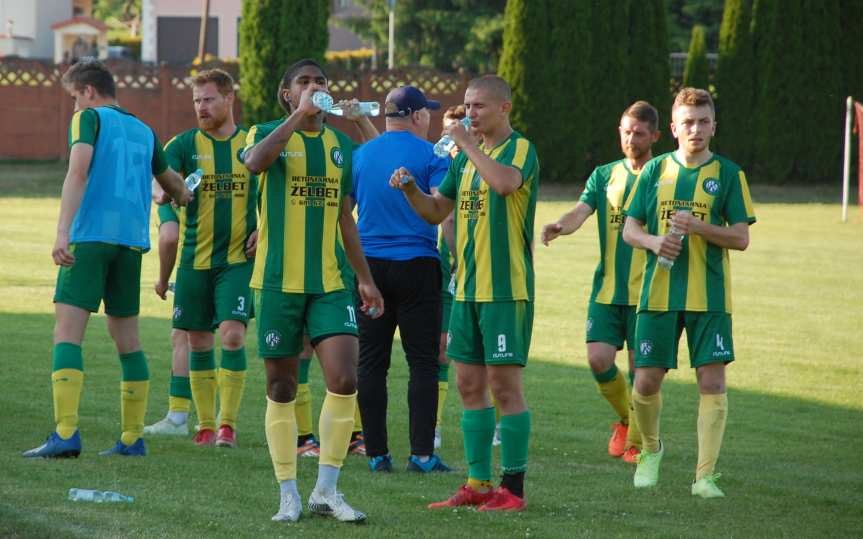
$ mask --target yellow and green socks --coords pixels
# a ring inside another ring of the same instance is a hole
[[[222,356],[221,367],[218,374],[218,382],[220,397],[220,423],[236,430],[236,422],[245,384],[247,365],[245,347],[235,350],[228,350],[222,349]]]
[[[286,403],[279,403],[272,400],[268,397],[265,415],[265,433],[275,475],[278,481],[295,480],[297,463],[296,443],[297,437],[297,425],[295,419],[295,406],[294,401]]]
[[[632,399],[636,420],[641,431],[641,436],[643,444],[642,449],[653,454],[660,450],[659,432],[661,410],[662,408],[662,399],[660,391],[653,395],[647,396],[641,395],[637,390],[633,389],[632,395]]]
[[[612,407],[619,417],[623,424],[627,424],[629,419],[629,399],[627,393],[627,385],[624,377],[615,364],[612,364],[608,370],[602,373],[593,373],[599,391]]]
[[[137,351],[125,354],[120,354],[122,372],[121,393],[121,426],[122,432],[120,441],[127,446],[134,444],[141,437],[143,433],[149,387],[149,372],[147,362],[143,352]]]
[[[633,403],[630,400],[629,405],[629,420],[626,440],[624,448],[628,449],[632,447],[641,448],[642,444],[641,432],[638,426],[638,421],[634,411]]]
[[[169,414],[176,414],[180,415],[184,418],[188,416],[191,406],[191,390],[189,376],[177,376],[172,373],[169,388]]]
[[[52,353],[52,389],[55,421],[57,434],[64,439],[70,438],[78,428],[78,412],[83,383],[83,358],[80,346],[72,343],[62,342],[54,345]]]
[[[696,481],[713,474],[720,450],[725,430],[728,408],[727,393],[720,394],[701,394],[700,398],[697,424],[698,440],[698,461],[696,471]]]
[[[301,437],[308,437],[312,435],[313,431],[312,416],[311,395],[309,383],[309,371],[312,358],[302,357],[299,360],[299,365],[298,382],[295,401],[295,411],[298,434]]]
[[[350,395],[341,395],[327,391],[321,410],[319,421],[320,451],[319,464],[340,468],[347,454],[349,444],[354,426],[354,417],[357,406],[357,396],[356,392]]]
[[[438,387],[438,393],[437,418],[436,426],[441,427],[444,423],[443,419],[444,415],[446,397],[448,392],[448,378],[449,364],[439,364]]]
[[[469,468],[468,473],[468,485],[475,486],[470,482],[490,482],[492,475],[492,442],[496,425],[494,408],[490,407],[485,409],[473,410],[464,409],[462,416],[461,425],[463,429],[465,457]]]
[[[217,379],[215,365],[214,350],[198,352],[194,351],[190,352],[190,382],[191,392],[198,416],[200,430],[208,429],[215,430],[216,401]]]

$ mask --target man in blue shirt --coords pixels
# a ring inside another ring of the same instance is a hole
[[[384,297],[386,310],[382,317],[374,319],[358,311],[360,350],[358,374],[358,396],[370,469],[374,471],[391,471],[392,462],[387,443],[387,378],[395,329],[399,327],[402,344],[409,366],[408,396],[411,452],[406,469],[420,473],[450,470],[433,452],[434,431],[436,422],[439,339],[441,318],[440,271],[437,243],[437,228],[420,219],[399,192],[390,188],[388,182],[394,170],[404,167],[410,171],[420,189],[429,194],[444,179],[451,159],[435,156],[432,144],[426,141],[430,120],[430,110],[440,109],[440,103],[428,100],[416,87],[406,86],[391,91],[385,102],[386,132],[357,149],[353,158],[353,195],[358,207],[358,228],[361,242],[375,282]]]

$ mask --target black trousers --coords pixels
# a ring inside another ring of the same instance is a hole
[[[441,329],[441,275],[438,258],[420,257],[403,261],[368,258],[368,263],[375,283],[382,295],[385,303],[385,314],[377,319],[372,319],[358,310],[359,336],[358,399],[362,420],[365,445],[368,457],[380,456],[388,453],[387,414],[388,399],[387,376],[390,365],[394,332],[398,326],[409,369],[409,380],[407,392],[411,453],[418,455],[432,455],[437,408],[439,336]]]

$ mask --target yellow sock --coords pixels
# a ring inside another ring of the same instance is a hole
[[[443,426],[444,422],[443,420],[444,416],[445,402],[448,391],[448,382],[438,381],[438,394],[437,417],[437,421],[436,426],[439,427]]]
[[[244,390],[246,375],[246,370],[235,371],[224,368],[219,369],[218,377],[218,381],[220,397],[220,421],[221,425],[227,425],[235,430],[239,408]]]
[[[627,435],[625,446],[625,450],[632,447],[641,448],[642,444],[641,432],[638,426],[638,422],[634,411],[632,402],[629,403],[629,419]]]
[[[661,391],[651,396],[644,396],[639,394],[637,390],[633,390],[632,395],[632,399],[636,420],[641,431],[642,443],[643,450],[653,453],[658,452],[660,447],[659,436],[660,417],[662,406]]]
[[[178,412],[189,413],[191,406],[191,399],[181,397],[169,396],[169,412]]]
[[[66,440],[73,435],[77,429],[79,417],[78,413],[80,398],[83,386],[83,371],[75,368],[63,368],[52,373],[52,387],[54,411],[54,416],[57,434]]]
[[[190,383],[193,399],[197,413],[200,429],[205,429],[216,430],[216,425],[215,417],[216,413],[216,404],[217,374],[215,369],[208,370],[194,370],[190,371]]]
[[[478,492],[487,492],[493,488],[493,484],[491,481],[472,479],[474,478],[468,478],[468,487]]]
[[[354,413],[354,421],[353,432],[357,432],[362,431],[363,425],[362,427],[362,422],[360,410],[358,405],[358,401],[356,402]]]
[[[609,403],[621,419],[622,423],[627,424],[629,415],[629,399],[627,393],[627,384],[621,372],[616,370],[614,377],[609,382],[597,382],[598,390]]]
[[[279,403],[267,398],[267,406],[265,416],[265,433],[276,478],[278,481],[295,480],[297,459],[296,449],[297,445],[297,425],[295,419],[295,401],[284,403]]]
[[[298,435],[309,435],[313,433],[311,395],[310,388],[308,383],[300,383],[297,387],[295,402],[295,413]]]
[[[354,423],[354,416],[356,408],[357,396],[356,392],[350,395],[340,395],[327,391],[321,411],[319,422],[320,446],[319,464],[341,467],[346,456]]]
[[[725,430],[728,408],[727,393],[720,394],[701,394],[700,398],[697,424],[698,440],[698,461],[696,471],[696,481],[706,476],[713,474],[720,450]]]
[[[132,445],[142,436],[144,427],[144,421],[147,405],[149,386],[149,381],[121,381],[121,424],[122,432],[120,440],[125,445]]]

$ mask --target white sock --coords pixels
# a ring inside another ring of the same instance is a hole
[[[331,465],[319,464],[319,470],[315,490],[319,492],[328,494],[336,491],[337,483],[340,472],[340,468]]]
[[[167,417],[173,424],[178,425],[183,425],[187,423],[188,412],[174,411],[169,411]]]
[[[298,499],[299,495],[296,480],[283,480],[279,482],[280,490],[280,494],[282,498],[289,495]]]

